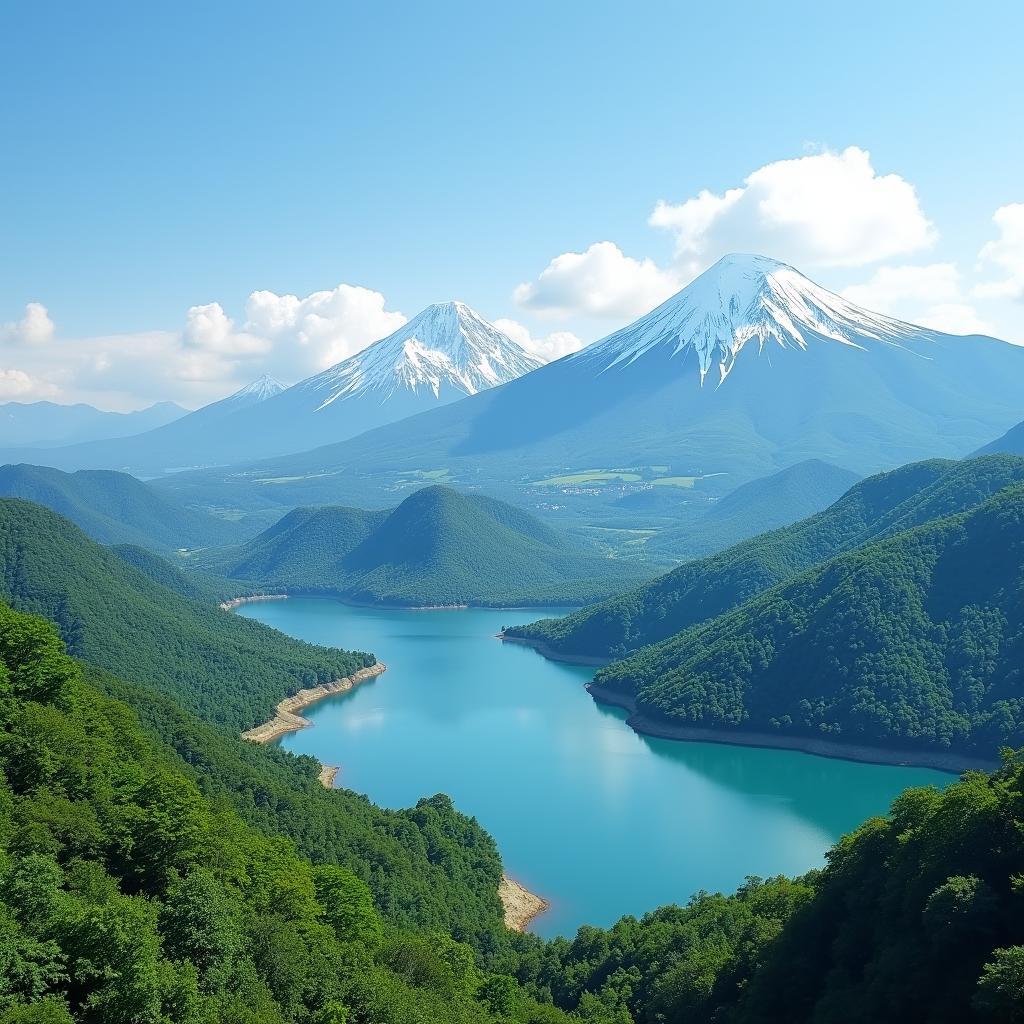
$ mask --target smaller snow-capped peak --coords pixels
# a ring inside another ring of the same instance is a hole
[[[398,330],[356,354],[295,387],[318,395],[318,408],[323,408],[338,400],[358,395],[373,394],[382,402],[397,393],[431,394],[439,399],[443,390],[471,395],[514,379],[542,365],[542,361],[485,320],[464,303],[452,301],[430,305]]]
[[[743,348],[752,342],[761,351],[772,345],[805,350],[813,343],[826,340],[862,349],[873,343],[892,345],[928,338],[929,331],[861,308],[813,282],[787,264],[759,255],[733,254],[722,259],[649,314],[586,349],[574,357],[601,364],[601,370],[627,365],[652,350],[665,348],[671,357],[692,349],[697,357],[702,385],[710,372],[716,385],[725,382]]]
[[[285,386],[268,374],[264,374],[258,378],[229,396],[227,401],[261,402],[271,398],[285,390]]]

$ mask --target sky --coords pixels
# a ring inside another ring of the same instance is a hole
[[[459,298],[548,359],[610,333],[667,298],[727,251],[755,251],[790,262],[816,281],[871,308],[956,333],[983,332],[1024,344],[1024,4],[1003,2],[905,4],[572,2],[418,3],[89,3],[5,0],[0,18],[0,400],[84,401],[125,410],[168,398],[195,408],[269,371],[287,384],[322,369],[395,329],[429,303]]]

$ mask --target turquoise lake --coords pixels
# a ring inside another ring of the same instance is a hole
[[[883,813],[895,795],[910,785],[948,785],[953,775],[924,769],[865,765],[792,752],[648,739],[626,727],[623,713],[596,705],[583,687],[594,670],[547,661],[530,649],[495,639],[500,627],[559,613],[555,610],[408,611],[353,607],[320,598],[244,605],[238,613],[310,642],[371,651],[389,667],[381,677],[305,711],[314,726],[281,739],[284,748],[342,767],[337,782],[389,807],[411,806],[419,797],[445,791],[463,812],[475,816],[497,841],[509,875],[553,904],[531,929],[542,935],[573,934],[580,924],[610,925],[623,914],[639,915],[664,903],[684,903],[696,890],[732,891],[749,875],[797,874],[822,864],[824,852],[838,837],[872,815]]]

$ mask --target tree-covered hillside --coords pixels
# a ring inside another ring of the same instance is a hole
[[[575,603],[594,599],[636,583],[638,565],[601,557],[516,507],[482,495],[462,494],[447,487],[431,486],[413,493],[394,510],[376,513],[341,507],[298,509],[248,543],[222,557],[212,556],[208,564],[227,575],[276,590],[331,593],[362,602],[382,602],[401,605],[525,605],[547,603]]]
[[[520,976],[539,991],[550,992],[556,1004],[616,1024],[960,1024],[1020,1024],[1024,1006],[1024,763],[1016,758],[994,777],[974,772],[940,794],[933,789],[910,789],[896,800],[889,816],[870,820],[828,852],[826,869],[795,881],[751,879],[734,897],[699,892],[686,907],[664,907],[639,919],[626,916],[610,929],[582,928],[573,941],[555,940],[522,960]]]
[[[940,519],[832,559],[726,613],[637,652],[599,671],[591,689],[630,695],[640,713],[680,725],[825,738],[844,744],[968,751],[994,758],[1000,746],[1024,743],[1024,484],[1007,488],[972,511]]]
[[[0,596],[18,609],[43,615],[55,622],[73,654],[124,678],[144,680],[210,720],[242,729],[270,717],[277,702],[298,689],[343,677],[375,660],[370,655],[319,648],[284,636],[258,623],[225,613],[211,605],[185,597],[151,580],[112,551],[91,541],[73,524],[45,508],[12,498],[0,500]]]
[[[106,544],[129,543],[164,551],[182,548],[196,548],[237,542],[251,532],[248,528],[206,512],[189,509],[168,495],[125,473],[102,470],[84,470],[69,474],[47,467],[22,464],[0,466],[0,496],[25,499],[45,506],[73,521],[93,539]]]
[[[443,933],[399,927],[376,909],[370,887],[351,870],[332,863],[313,864],[284,839],[270,837],[244,822],[223,800],[209,798],[172,752],[143,732],[128,706],[102,695],[85,682],[49,624],[0,606],[0,1021],[9,1024],[412,1024],[556,1023],[564,1018],[554,1007],[537,1005],[510,977],[480,968],[474,950]],[[408,822],[406,837],[420,830],[437,860],[454,839],[444,833],[454,819],[446,807],[425,803]],[[367,832],[368,845],[387,843]]]
[[[837,500],[861,478],[857,474],[819,459],[809,459],[770,475],[742,485],[713,504],[695,522],[665,529],[646,542],[645,551],[680,559],[698,558],[723,550],[751,537],[800,521],[826,508]]]
[[[506,634],[540,644],[563,656],[584,656],[612,659],[665,639],[693,625],[720,614],[819,563],[865,543],[978,505],[1005,486],[1024,480],[1024,458],[997,455],[956,462],[936,460],[916,463],[865,479],[826,510],[802,522],[751,539],[711,557],[687,563],[645,585],[568,616],[510,628]]]

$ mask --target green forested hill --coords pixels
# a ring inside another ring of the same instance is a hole
[[[151,580],[185,597],[202,602],[210,606],[217,605],[231,598],[248,593],[250,589],[238,583],[197,570],[186,572],[165,558],[143,547],[129,544],[111,545],[110,550]]]
[[[205,512],[190,509],[128,474],[104,470],[85,470],[69,473],[46,467],[22,464],[0,466],[0,496],[25,499],[45,506],[73,521],[93,539],[106,544],[131,543],[157,550],[202,547],[236,542],[249,533],[248,529]]]
[[[1024,457],[997,455],[956,462],[935,460],[913,464],[863,480],[828,509],[802,522],[751,539],[711,557],[687,563],[645,585],[568,616],[509,629],[506,633],[542,644],[558,653],[612,659],[665,639],[682,630],[720,614],[816,564],[868,542],[978,505],[1003,487],[1024,480]]]
[[[716,502],[698,519],[690,525],[665,529],[647,542],[645,551],[681,559],[698,558],[723,550],[751,537],[800,521],[831,505],[861,478],[858,474],[818,459],[805,460],[771,475],[746,483]]]
[[[593,689],[631,694],[639,711],[674,723],[798,736],[825,737],[842,743],[970,751],[993,757],[1001,746],[1024,743],[1024,484],[1007,488],[972,511],[940,519],[830,560],[726,613],[637,652],[597,673]]]
[[[203,793],[204,777],[141,729],[129,708],[90,687],[47,623],[0,606],[0,1020],[6,1024],[186,1024],[454,1024],[558,1024],[561,1012],[533,1001],[509,976],[487,970],[474,951],[441,929],[403,927],[375,907],[370,887],[354,871],[325,859],[315,864],[285,839],[275,838],[243,821],[221,798]],[[424,908],[458,896],[429,889],[444,877],[449,858],[460,856],[464,872],[496,887],[497,857],[486,843],[476,858],[459,850],[481,835],[474,824],[453,814],[443,802],[424,802],[404,819],[368,808],[364,820],[352,818],[353,867],[385,873],[396,888],[404,881],[422,886]],[[409,849],[407,867],[385,859],[393,847]],[[325,803],[339,796],[320,790]]]
[[[297,510],[240,548],[210,562],[211,566],[235,578],[249,580],[267,589],[331,592],[359,601],[408,605],[573,603],[597,598],[636,582],[639,566],[599,556],[513,506],[484,496],[462,494],[446,487],[432,486],[415,492],[392,511],[372,512],[336,507]]]
[[[375,660],[369,655],[319,648],[284,636],[269,628],[183,596],[151,580],[112,551],[92,542],[76,526],[44,507],[14,499],[0,499],[0,596],[19,609],[43,615],[55,622],[73,654],[124,678],[144,680],[211,720],[242,729],[270,717],[277,702],[297,689],[342,677]]]
[[[626,916],[610,929],[583,928],[573,941],[557,940],[522,960],[521,977],[551,994],[557,1005],[602,1013],[597,1019],[618,1024],[917,1024],[1020,1024],[1024,1002],[1024,764],[1018,758],[993,777],[973,772],[940,794],[932,789],[909,790],[896,800],[888,817],[872,819],[829,851],[826,868],[797,881],[752,879],[734,897],[700,893],[685,907],[664,907],[639,919]]]

